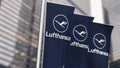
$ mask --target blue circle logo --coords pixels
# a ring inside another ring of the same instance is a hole
[[[80,25],[75,26],[73,30],[73,35],[76,40],[80,42],[82,42],[86,40],[88,35],[88,32],[85,26],[80,24]]]
[[[106,38],[102,33],[98,33],[94,35],[93,40],[94,45],[99,49],[103,49],[106,45]]]
[[[61,33],[62,33],[66,32],[69,26],[68,18],[64,15],[62,14],[58,14],[60,15],[55,16],[53,20],[53,26],[55,29],[57,31]]]

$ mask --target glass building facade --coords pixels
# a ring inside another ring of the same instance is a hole
[[[36,68],[37,54],[38,36],[39,32],[39,28],[40,10],[40,4],[41,4],[40,0],[0,0],[0,68]]]

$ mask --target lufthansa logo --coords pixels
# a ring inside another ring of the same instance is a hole
[[[62,33],[66,32],[69,26],[68,18],[64,15],[62,14],[58,14],[60,15],[55,16],[53,20],[53,26],[55,29],[57,31],[61,33]]]
[[[73,35],[76,40],[80,42],[82,42],[86,40],[88,35],[88,32],[85,26],[80,24],[80,25],[75,26],[73,30]]]
[[[106,45],[106,38],[102,33],[98,33],[94,35],[93,40],[94,45],[99,49],[103,49]]]

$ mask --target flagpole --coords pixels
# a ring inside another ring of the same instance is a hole
[[[38,45],[38,49],[37,53],[38,51],[37,55],[37,59],[36,68],[42,68],[43,59],[40,59],[44,57],[43,56],[42,54],[44,54],[40,52],[44,49],[41,47],[45,47],[43,45],[43,40],[44,40],[43,36],[44,32],[43,34],[44,30],[44,27],[45,23],[44,25],[45,21],[45,12],[46,4],[46,0],[41,0],[41,6],[40,4],[41,8],[40,6],[41,12],[41,16],[39,17],[41,17],[40,22],[39,26],[40,24],[39,29],[39,36]]]

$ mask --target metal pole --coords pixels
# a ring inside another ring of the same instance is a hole
[[[91,12],[91,16],[95,17],[94,22],[100,23],[104,24],[104,16],[103,9],[102,0],[90,0],[90,6]]]
[[[39,29],[39,42],[38,42],[38,51],[37,52],[39,52],[37,53],[37,63],[36,63],[36,68],[42,68],[42,64],[41,64],[42,62],[41,58],[43,57],[41,55],[42,55],[41,50],[42,50],[42,46],[45,47],[43,46],[43,32],[44,32],[44,25],[45,25],[45,8],[46,8],[46,0],[41,0],[41,8],[40,9],[41,9],[40,29]],[[41,66],[40,66],[41,65]]]

